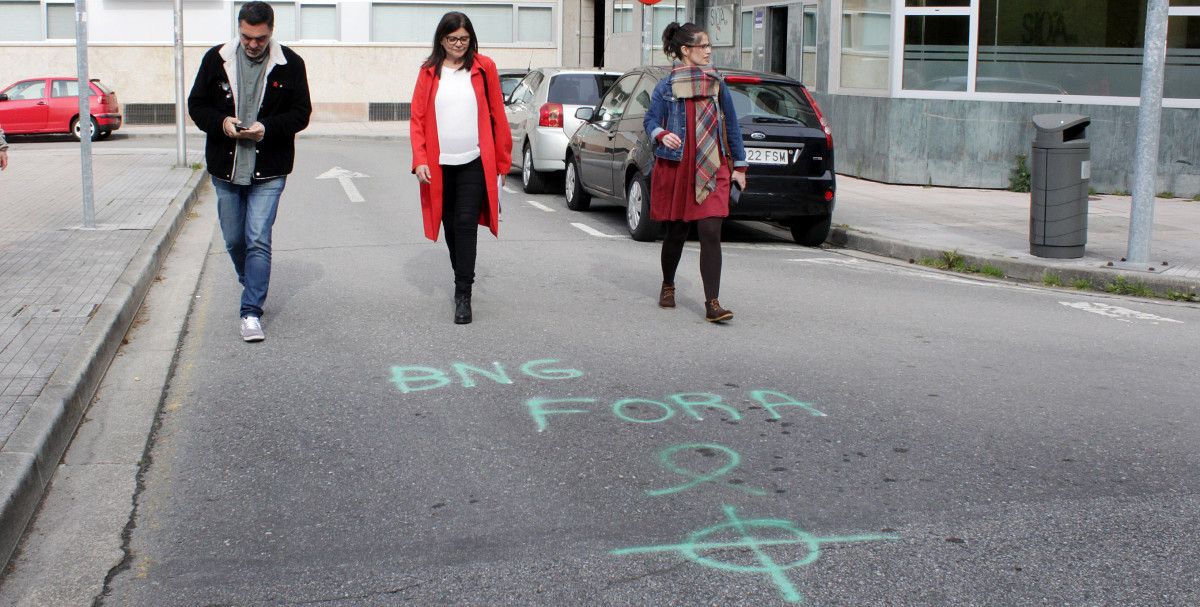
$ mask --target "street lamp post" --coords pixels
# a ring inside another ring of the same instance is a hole
[[[1135,149],[1136,156],[1130,220],[1127,259],[1129,263],[1144,264],[1149,262],[1152,234],[1157,160],[1160,140],[1161,116],[1166,52],[1166,40],[1169,6],[1168,0],[1148,0],[1147,7],[1144,56],[1141,83],[1141,91]]]
[[[83,212],[83,224],[85,228],[95,228],[92,155],[92,138],[94,133],[90,111],[90,82],[88,69],[87,34],[87,19],[86,0],[75,0],[77,75],[77,88],[79,107],[78,124],[80,139]]]
[[[187,167],[187,160],[185,111],[184,58],[183,35],[183,15],[182,0],[174,0],[174,60],[176,101],[175,105],[177,140],[177,167]]]

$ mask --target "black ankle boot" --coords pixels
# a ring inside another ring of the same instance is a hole
[[[454,298],[455,305],[454,324],[468,324],[472,322],[471,298],[470,294],[457,294]]]

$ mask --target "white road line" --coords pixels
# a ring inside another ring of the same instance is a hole
[[[787,260],[794,262],[814,263],[820,265],[854,265],[860,263],[858,259],[841,257],[817,257],[813,258],[794,258]]]
[[[1183,324],[1182,321],[1161,317],[1153,314],[1141,312],[1117,306],[1093,302],[1058,302],[1062,305],[1079,310],[1096,314],[1114,319],[1123,322],[1132,322],[1136,320],[1148,321],[1154,324],[1165,322]]]
[[[555,212],[555,210],[551,208],[536,201],[530,200],[526,200],[527,203],[532,206],[546,212]]]
[[[585,224],[579,223],[571,223],[571,225],[584,232],[592,236],[606,238],[614,238],[619,236],[613,235],[605,234]]]
[[[503,185],[503,189],[506,193],[513,194],[517,194],[518,192],[505,185],[504,187]]]

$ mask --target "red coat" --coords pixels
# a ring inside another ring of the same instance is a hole
[[[498,205],[498,176],[507,174],[511,167],[512,139],[505,112],[497,69],[492,59],[476,53],[471,72],[471,79],[477,99],[479,144],[489,203],[482,208],[479,223],[488,227],[498,237],[499,210]],[[434,76],[435,66],[420,70],[411,104],[410,133],[414,172],[419,165],[428,165],[431,175],[430,184],[420,184],[420,192],[426,238],[436,241],[441,227],[443,187],[437,121],[434,102],[440,80]]]

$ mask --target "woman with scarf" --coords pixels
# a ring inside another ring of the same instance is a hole
[[[651,189],[651,219],[664,223],[666,229],[661,256],[663,279],[658,305],[666,309],[675,307],[675,275],[692,222],[697,224],[700,241],[700,267],[705,299],[705,319],[710,322],[722,322],[733,318],[733,313],[718,303],[721,269],[721,232],[723,218],[728,217],[731,181],[744,189],[747,164],[740,129],[729,92],[710,65],[711,47],[707,33],[693,23],[670,23],[662,34],[664,53],[679,62],[668,77],[661,80],[653,91],[650,108],[644,119],[644,127],[656,144]]]
[[[444,15],[435,31],[432,52],[420,69],[411,104],[410,136],[413,154],[413,172],[419,179],[425,234],[431,240],[437,241],[440,226],[444,228],[455,284],[453,321],[458,325],[472,322],[471,296],[475,273],[478,225],[488,226],[493,235],[498,236],[500,182],[510,169],[512,140],[503,104],[497,68],[491,59],[477,52],[478,43],[471,20],[462,12],[449,12]]]

